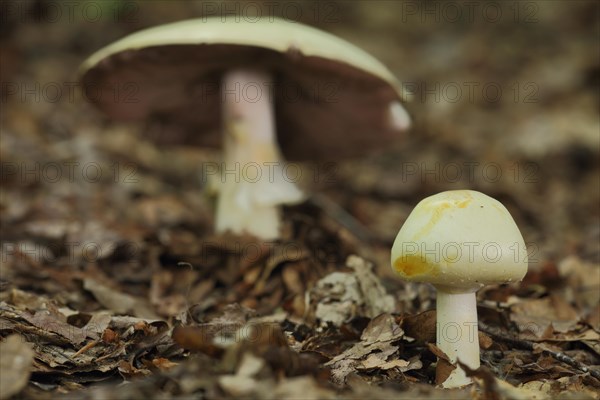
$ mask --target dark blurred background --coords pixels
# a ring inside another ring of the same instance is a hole
[[[201,238],[211,232],[211,208],[199,181],[199,164],[216,156],[204,149],[176,148],[161,149],[144,139],[145,124],[117,124],[99,113],[82,97],[76,74],[79,63],[96,50],[129,33],[158,24],[202,16],[254,19],[274,15],[312,25],[348,40],[381,60],[414,96],[407,106],[416,123],[408,136],[383,153],[345,163],[327,164],[327,176],[307,172],[306,185],[350,212],[374,237],[371,248],[382,274],[388,274],[388,247],[412,207],[423,197],[442,190],[468,188],[484,191],[504,202],[515,217],[531,249],[532,266],[539,267],[572,255],[594,262],[599,260],[600,221],[599,30],[600,3],[593,1],[318,1],[49,1],[2,1],[0,27],[2,88],[0,150],[2,165],[0,207],[3,241],[51,239],[55,235],[102,238],[108,231],[135,239],[150,231],[184,226]],[[324,166],[304,166],[308,172]]]

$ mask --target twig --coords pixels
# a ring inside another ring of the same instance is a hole
[[[74,358],[82,354],[97,345],[100,341],[101,340],[93,340],[85,345],[79,350],[74,354],[73,354],[72,358]]]
[[[354,217],[336,203],[323,194],[314,194],[309,197],[308,202],[311,203],[321,209],[340,225],[352,233],[357,238],[361,241],[367,243],[371,242],[373,238],[372,235],[367,228],[363,225]]]
[[[561,352],[557,352],[541,346],[534,342],[508,336],[508,335],[498,328],[490,326],[480,321],[479,324],[479,328],[484,332],[494,337],[511,344],[519,348],[527,350],[534,351],[536,347],[540,348],[542,352],[546,353],[556,360],[579,370],[585,373],[588,373],[596,379],[600,380],[600,371],[589,368],[588,366]]]

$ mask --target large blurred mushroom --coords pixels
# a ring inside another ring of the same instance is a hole
[[[95,93],[88,98],[107,114],[117,119],[161,121],[163,128],[159,143],[195,145],[214,147],[222,146],[223,151],[216,219],[216,231],[246,232],[264,239],[279,237],[280,205],[298,203],[304,195],[285,174],[281,153],[289,160],[322,160],[361,155],[372,149],[386,146],[410,126],[410,119],[402,105],[402,88],[389,70],[373,57],[351,44],[330,34],[302,24],[275,18],[263,19],[254,22],[241,19],[215,17],[188,20],[155,27],[132,34],[96,52],[83,63],[80,71],[84,89]],[[116,90],[129,87],[130,91],[123,91],[115,98]]]

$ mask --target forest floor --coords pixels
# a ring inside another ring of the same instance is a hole
[[[163,148],[143,138],[147,125],[113,123],[80,97],[75,76],[76,67],[95,50],[128,33],[149,26],[210,12],[194,2],[126,2],[121,6],[101,1],[105,17],[93,20],[79,12],[87,2],[77,2],[73,19],[64,8],[60,18],[53,17],[58,2],[2,2],[9,11],[2,27],[2,81],[0,207],[0,398],[205,398],[397,399],[402,398],[587,398],[600,399],[600,243],[599,4],[593,1],[501,2],[502,17],[482,16],[486,3],[476,3],[473,18],[452,19],[440,2],[432,2],[434,13],[425,13],[420,2],[327,2],[321,9],[310,2],[296,2],[304,21],[345,38],[377,56],[415,95],[408,107],[416,123],[409,134],[385,152],[353,160],[298,165],[309,201],[284,210],[284,233],[279,241],[213,234],[214,200],[206,195],[200,178],[200,166],[218,160],[216,151],[183,147]],[[413,207],[423,198],[440,191],[464,188],[482,191],[505,204],[522,230],[529,249],[529,272],[521,283],[486,286],[477,293],[482,368],[473,372],[474,386],[449,391],[436,387],[435,290],[427,285],[401,282],[390,269],[389,252],[395,236]]]

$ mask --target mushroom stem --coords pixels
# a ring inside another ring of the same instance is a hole
[[[453,364],[458,360],[475,370],[480,366],[477,311],[475,291],[456,293],[436,285],[437,293],[437,345],[449,358]],[[472,382],[470,378],[466,376],[463,369],[457,366],[441,386],[445,388],[453,388],[467,385]]]
[[[256,71],[239,69],[227,72],[222,81],[222,94],[224,125],[224,148],[216,216],[216,232],[231,231],[238,234],[245,232],[263,239],[276,239],[280,233],[280,205],[301,202],[305,196],[288,176],[276,139],[271,80],[268,74]]]

